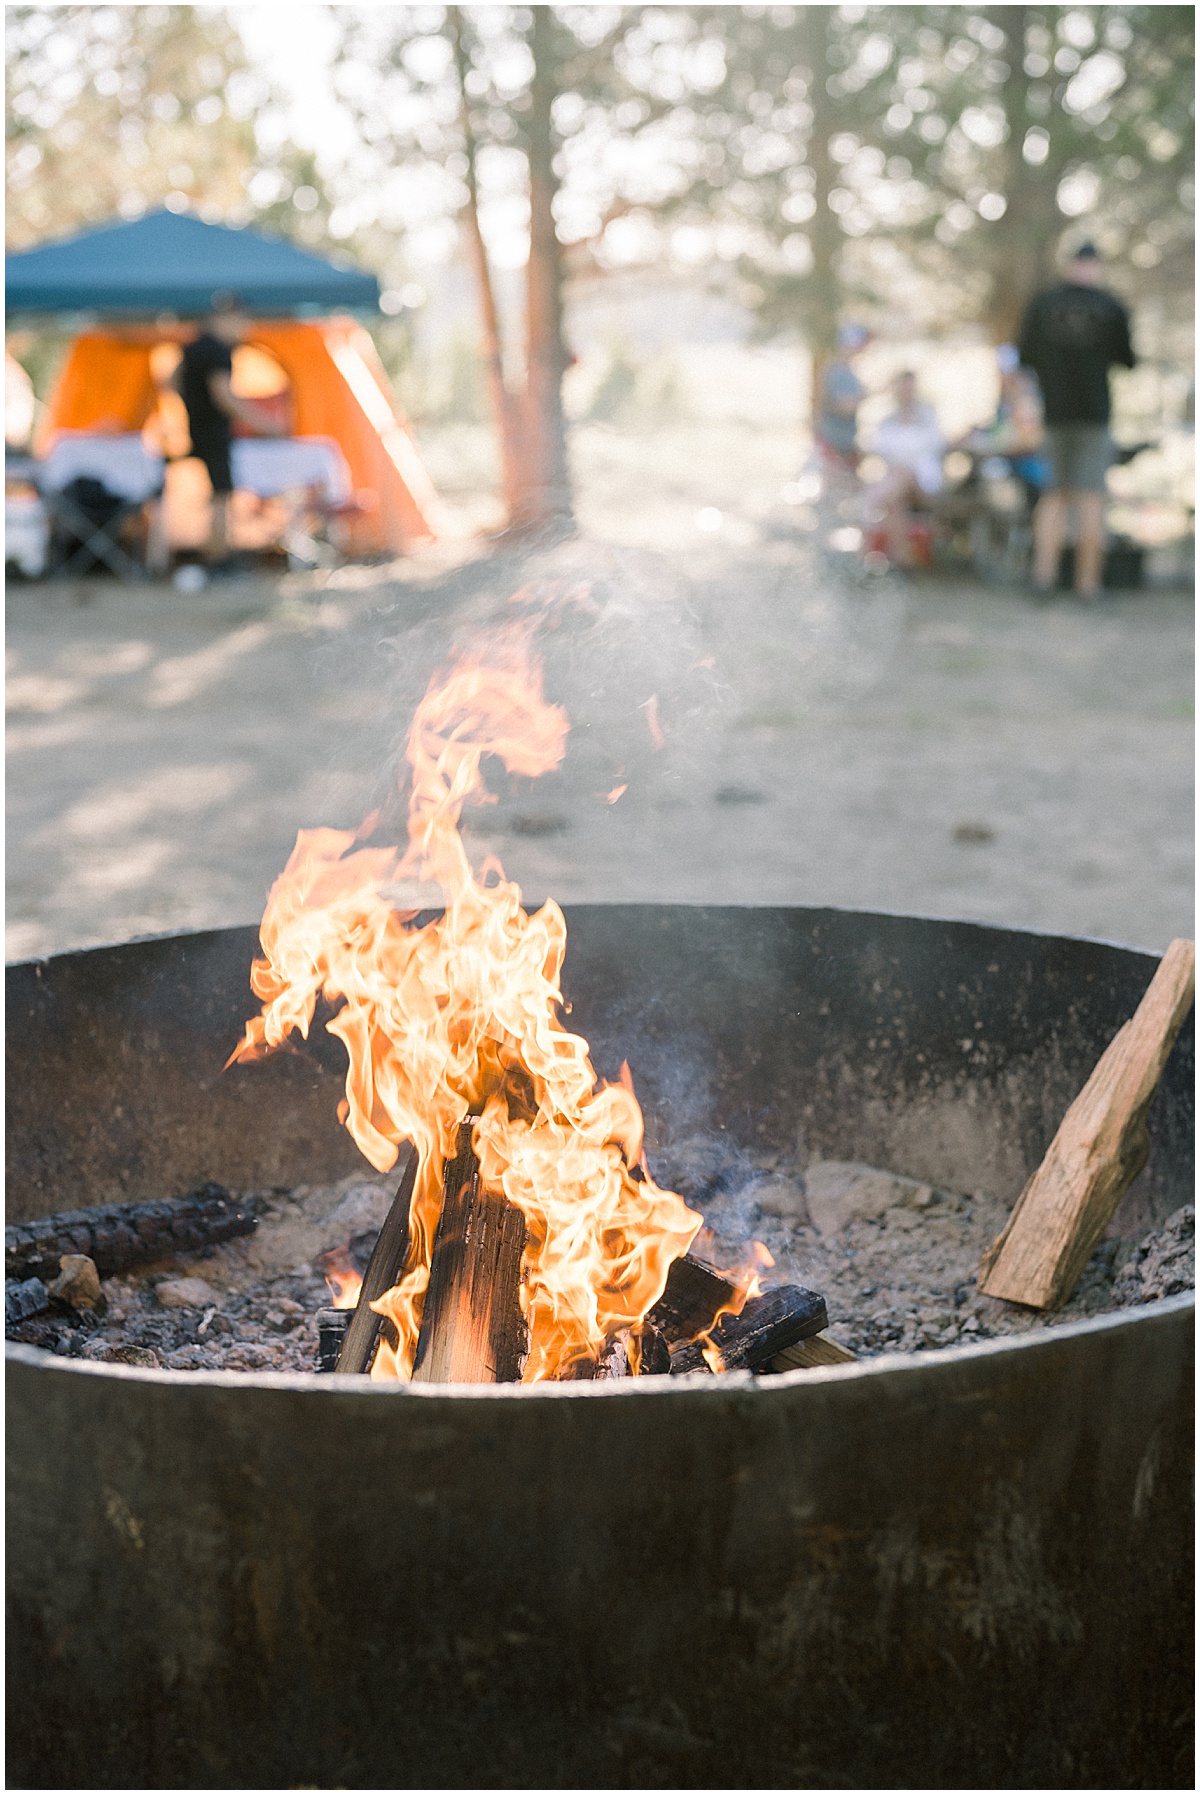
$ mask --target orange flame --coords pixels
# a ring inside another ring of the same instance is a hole
[[[324,1254],[319,1262],[326,1283],[334,1299],[332,1307],[340,1310],[356,1308],[364,1279],[351,1262],[347,1248],[343,1246]]]
[[[406,852],[354,846],[361,836],[326,828],[300,831],[288,864],[269,894],[250,984],[263,1005],[231,1058],[248,1061],[281,1045],[293,1030],[306,1038],[318,995],[340,1006],[327,1026],[348,1049],[345,1125],[368,1161],[382,1173],[394,1164],[401,1141],[411,1140],[419,1153],[407,1266],[399,1283],[371,1306],[395,1325],[399,1345],[380,1344],[372,1376],[410,1377],[440,1206],[444,1165],[465,1115],[481,1114],[473,1135],[484,1185],[522,1210],[528,1228],[520,1297],[530,1334],[524,1381],[557,1378],[642,1320],[663,1291],[671,1262],[688,1249],[703,1220],[672,1192],[661,1190],[644,1171],[642,1115],[626,1067],[618,1084],[597,1082],[586,1042],[559,1022],[566,923],[553,900],[531,915],[494,858],[473,874],[458,829],[463,803],[481,792],[483,756],[497,755],[509,771],[532,777],[561,764],[569,725],[564,712],[543,698],[540,665],[529,655],[527,626],[501,631],[487,660],[463,660],[431,684],[413,719],[406,750],[412,779]],[[446,912],[421,928],[393,907],[386,893],[392,879],[415,876],[440,883]]]

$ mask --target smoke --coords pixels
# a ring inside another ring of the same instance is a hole
[[[895,653],[904,621],[904,597],[893,581],[864,572],[860,559],[828,548],[837,514],[823,506],[819,528],[763,543],[755,555],[670,556],[572,538],[506,548],[419,588],[398,589],[379,646],[388,663],[387,704],[397,733],[374,794],[378,839],[403,840],[407,777],[403,748],[408,723],[434,672],[459,656],[486,657],[490,644],[509,639],[514,621],[525,621],[543,667],[546,697],[566,708],[571,727],[565,764],[535,782],[484,766],[494,805],[465,812],[464,829],[482,851],[498,852],[514,877],[542,872],[548,848],[573,831],[605,828],[604,815],[615,811],[626,834],[636,818],[644,854],[681,825],[681,814],[701,804],[738,805],[770,798],[770,779],[740,765],[757,732],[790,730],[829,707],[852,704],[881,678]],[[632,896],[637,869],[629,868],[627,881]]]

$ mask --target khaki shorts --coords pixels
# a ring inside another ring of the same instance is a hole
[[[1050,489],[1055,491],[1104,492],[1106,483],[1105,477],[1112,460],[1112,445],[1107,426],[1099,424],[1070,424],[1047,427],[1045,433],[1045,452],[1051,468]]]

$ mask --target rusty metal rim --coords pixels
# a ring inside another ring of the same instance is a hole
[[[1031,1333],[911,1354],[885,1353],[856,1363],[799,1370],[761,1379],[748,1372],[734,1372],[715,1379],[698,1375],[687,1379],[663,1377],[584,1383],[473,1385],[400,1384],[311,1372],[180,1371],[65,1358],[39,1348],[6,1341],[5,1357],[48,1371],[186,1388],[195,1386],[303,1393],[331,1392],[372,1400],[405,1398],[409,1400],[452,1399],[455,1403],[509,1401],[580,1401],[679,1398],[703,1399],[736,1391],[768,1402],[776,1394],[814,1383],[850,1383],[883,1375],[894,1378],[928,1375],[966,1361],[1005,1356],[1015,1351],[1052,1350],[1083,1335],[1139,1327],[1155,1318],[1195,1307],[1194,1290],[1161,1300]]]

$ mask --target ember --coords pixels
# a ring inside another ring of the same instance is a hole
[[[531,915],[494,858],[473,872],[458,829],[465,802],[489,802],[480,771],[485,756],[496,756],[510,772],[532,777],[559,766],[565,752],[568,718],[543,697],[540,668],[523,625],[500,634],[487,660],[465,659],[433,681],[414,717],[406,748],[411,778],[407,851],[363,846],[371,822],[357,835],[330,829],[302,830],[284,873],[269,895],[251,987],[264,1002],[232,1059],[252,1059],[282,1045],[293,1031],[307,1038],[318,995],[337,1008],[328,1029],[342,1040],[350,1058],[341,1117],[365,1157],[381,1172],[393,1168],[402,1142],[412,1142],[418,1156],[404,1259],[387,1289],[362,1291],[362,1303],[389,1324],[370,1368],[376,1378],[530,1382],[611,1372],[618,1341],[629,1370],[641,1370],[643,1325],[702,1226],[702,1217],[650,1177],[643,1151],[643,1121],[627,1066],[616,1084],[596,1079],[586,1042],[559,1021],[566,922],[553,900]],[[388,897],[393,881],[413,878],[438,884],[446,897],[445,914],[422,925]],[[721,1314],[736,1315],[759,1288],[752,1265],[726,1282]],[[327,1273],[339,1307],[356,1301],[353,1279],[342,1266]],[[723,1366],[716,1346],[700,1346],[712,1370]]]

